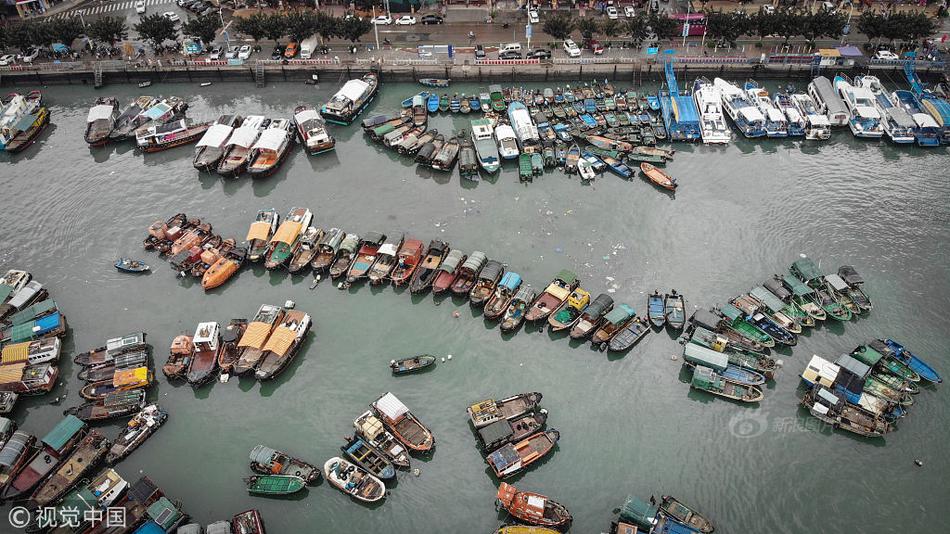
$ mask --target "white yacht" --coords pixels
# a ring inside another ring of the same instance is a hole
[[[844,103],[850,114],[848,125],[855,137],[864,138],[881,138],[884,132],[881,123],[881,115],[875,107],[874,102],[874,96],[870,90],[852,85],[848,79],[842,75],[834,77],[834,86],[838,95]]]
[[[787,120],[788,137],[802,137],[806,135],[807,124],[803,114],[797,108],[792,101],[790,95],[785,92],[778,92],[773,97],[773,102],[776,108],[780,110],[785,116]]]
[[[855,85],[859,88],[868,90],[873,96],[873,103],[881,117],[881,125],[884,132],[892,142],[899,144],[907,144],[916,142],[916,135],[917,123],[912,115],[894,101],[884,88],[877,76],[866,75],[855,78]]]
[[[532,120],[530,115],[527,109],[523,103],[515,101],[508,105],[508,115],[511,126],[518,140],[520,148],[522,152],[533,152],[539,149],[540,142],[540,138],[537,127]]]
[[[722,108],[722,104],[720,91],[708,79],[700,77],[696,80],[693,87],[693,97],[701,119],[701,133],[703,142],[707,144],[728,144],[731,140],[731,131],[726,123]]]
[[[497,141],[498,151],[502,159],[517,159],[519,155],[519,151],[516,137],[513,128],[507,124],[499,124],[494,130],[494,134]]]
[[[771,99],[768,91],[761,87],[755,81],[749,81],[744,84],[744,89],[749,98],[761,112],[765,119],[765,127],[766,135],[771,138],[781,138],[788,137],[788,122],[784,113],[774,106]]]
[[[720,91],[723,108],[743,135],[748,138],[756,138],[766,135],[765,124],[765,118],[753,102],[749,100],[747,94],[737,86],[720,78],[714,78],[714,87]]]
[[[826,114],[822,113],[815,102],[809,94],[805,93],[795,93],[789,97],[794,106],[801,114],[805,121],[805,138],[811,140],[826,140],[830,138],[831,134],[831,124]]]

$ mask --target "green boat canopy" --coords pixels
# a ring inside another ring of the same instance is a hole
[[[648,532],[656,523],[656,517],[658,512],[658,508],[635,497],[629,496],[620,511],[619,518],[622,521],[635,524],[645,528]]]
[[[163,496],[147,508],[147,513],[153,521],[167,531],[168,531],[182,520],[183,515],[168,498]]]
[[[742,312],[732,305],[730,304],[725,304],[720,307],[720,310],[729,320],[734,321],[737,319],[741,319],[743,315]]]
[[[19,325],[31,321],[36,317],[40,315],[57,309],[57,303],[52,299],[47,299],[24,309],[11,316],[10,321],[12,325]]]
[[[54,450],[59,450],[78,432],[86,426],[86,423],[72,415],[67,415],[64,419],[57,424],[41,441]]]
[[[697,366],[709,367],[718,371],[725,370],[729,362],[727,355],[694,343],[687,343],[684,347],[684,360]]]
[[[621,304],[609,312],[605,316],[605,321],[610,324],[615,325],[619,325],[635,315],[635,310],[627,304]]]
[[[883,357],[881,353],[868,346],[861,346],[850,355],[859,361],[873,368]]]
[[[792,265],[792,270],[798,274],[802,278],[807,281],[810,281],[822,277],[821,273],[814,261],[809,258],[804,258],[794,262]]]
[[[804,297],[813,294],[814,290],[796,278],[790,275],[783,276],[783,281],[791,290],[795,296]]]
[[[693,374],[691,381],[691,385],[697,389],[708,390],[723,390],[723,379],[710,368],[702,366],[697,366]]]
[[[569,270],[561,270],[556,276],[555,278],[561,280],[565,282],[569,285],[573,284],[577,279],[577,277],[575,273]]]

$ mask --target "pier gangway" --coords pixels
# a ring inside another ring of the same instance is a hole
[[[701,140],[701,134],[699,114],[691,95],[683,95],[679,91],[672,60],[668,60],[665,65],[665,71],[667,86],[666,90],[660,90],[658,95],[664,123],[671,141],[697,141]]]

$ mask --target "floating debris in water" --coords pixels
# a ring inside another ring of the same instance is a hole
[[[285,300],[284,308],[288,309],[293,309],[295,306],[295,302],[292,300],[287,300],[286,302]]]
[[[452,355],[450,354],[448,354],[447,357],[448,360],[451,360],[452,359]]]
[[[414,476],[418,477],[419,476],[421,475],[421,470],[418,468],[414,468],[413,471]]]
[[[678,358],[675,354],[670,356],[672,361],[676,361]]]
[[[455,318],[459,318],[461,315],[459,311],[455,310],[454,312],[453,310],[452,316]]]
[[[922,460],[919,459],[915,459],[914,462],[916,466],[921,467],[923,466],[923,464]]]

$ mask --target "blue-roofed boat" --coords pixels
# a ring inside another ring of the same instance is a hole
[[[427,109],[428,113],[435,113],[439,111],[439,107],[440,99],[438,94],[433,93],[428,96],[427,100]]]
[[[920,101],[912,91],[906,90],[898,90],[892,93],[892,98],[896,105],[900,106],[914,119],[916,126],[914,134],[917,145],[923,147],[935,147],[940,146],[941,140],[941,130],[939,125],[927,111],[923,107]]]
[[[925,91],[920,94],[920,101],[923,107],[932,117],[939,126],[941,144],[946,145],[950,145],[950,103],[946,100],[929,91]]]
[[[652,94],[646,94],[645,97],[649,106],[650,110],[656,111],[660,110],[660,100],[658,95]]]
[[[891,339],[882,340],[886,347],[891,350],[891,355],[901,362],[905,363],[908,367],[919,375],[921,379],[934,383],[942,383],[942,379],[938,373],[929,365],[899,343]]]
[[[596,101],[592,98],[588,98],[584,100],[584,108],[587,114],[591,114],[596,113],[597,109]]]
[[[481,110],[481,103],[477,95],[473,95],[469,98],[470,110],[474,112],[477,112]]]
[[[606,155],[602,155],[601,158],[607,166],[609,170],[621,178],[628,179],[633,176],[633,170],[618,159]]]
[[[413,106],[413,101],[417,96],[422,98],[424,101],[428,99],[431,94],[427,91],[423,91],[415,95],[414,95],[406,99],[401,102],[401,106],[404,108],[408,108]]]
[[[648,317],[651,323],[658,328],[664,326],[666,319],[664,300],[664,296],[657,291],[656,291],[648,297]]]

